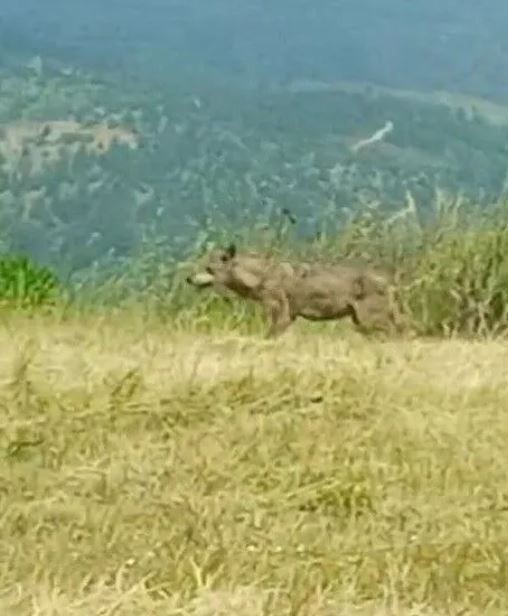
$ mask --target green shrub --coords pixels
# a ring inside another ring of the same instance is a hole
[[[25,256],[4,256],[0,258],[0,304],[6,307],[25,309],[37,308],[54,303],[58,296],[60,288],[58,280],[55,275],[49,268],[37,264]]]
[[[356,219],[342,230],[336,240],[341,252],[366,256],[374,262],[383,263],[396,271],[400,298],[404,309],[419,332],[426,335],[496,335],[505,333],[508,328],[508,206],[503,203],[491,208],[472,207],[461,202],[445,199],[437,204],[434,212],[427,212],[423,221],[413,202],[396,216],[373,216],[366,212],[362,219]]]
[[[425,251],[407,272],[408,282],[405,293],[408,307],[415,321],[423,333],[436,334],[475,334],[492,335],[503,332],[508,327],[508,263],[505,256],[508,249],[508,223],[495,229],[472,229],[451,234],[437,241],[435,245]]]

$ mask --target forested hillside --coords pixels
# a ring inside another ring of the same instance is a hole
[[[248,218],[260,219],[288,207],[297,217],[300,231],[314,233],[326,214],[333,223],[345,208],[359,208],[379,200],[384,208],[401,207],[409,192],[424,212],[439,190],[491,203],[505,191],[508,126],[501,120],[494,124],[482,112],[408,100],[369,88],[352,90],[296,92],[283,85],[241,87],[234,80],[216,79],[205,72],[181,70],[168,75],[165,86],[154,92],[113,73],[107,77],[49,58],[35,56],[4,65],[1,84],[0,123],[2,245],[6,251],[24,252],[69,274],[99,264],[118,264],[155,236],[163,238],[169,247],[180,252],[214,228],[237,227]],[[388,121],[393,127],[381,141],[356,150],[357,144],[385,127]]]

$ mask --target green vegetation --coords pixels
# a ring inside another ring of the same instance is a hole
[[[13,309],[39,309],[54,303],[59,299],[59,284],[57,278],[49,268],[37,265],[24,256],[15,257],[11,256],[0,259],[0,305]]]

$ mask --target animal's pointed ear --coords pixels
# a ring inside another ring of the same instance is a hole
[[[233,259],[235,256],[237,252],[237,248],[235,243],[233,242],[231,243],[230,243],[226,249],[225,253],[229,259]]]

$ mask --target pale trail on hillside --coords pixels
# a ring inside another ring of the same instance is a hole
[[[361,149],[365,147],[369,146],[384,139],[386,135],[393,131],[394,126],[391,121],[387,121],[384,127],[375,132],[372,136],[366,139],[361,140],[356,143],[351,147],[352,151],[356,153]]]

